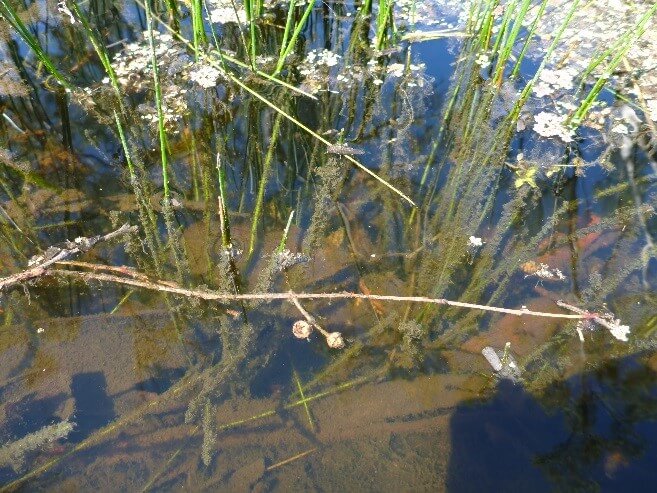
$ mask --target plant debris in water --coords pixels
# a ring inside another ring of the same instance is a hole
[[[497,377],[503,379],[507,379],[516,382],[520,381],[521,376],[521,372],[519,367],[513,356],[510,353],[510,345],[508,342],[504,350],[496,350],[489,346],[483,348],[481,352],[491,366]]]

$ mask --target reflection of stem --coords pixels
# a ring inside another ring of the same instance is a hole
[[[276,252],[279,253],[283,252],[285,249],[286,244],[288,237],[295,210],[292,210],[288,218],[281,240],[278,247],[277,246]]]

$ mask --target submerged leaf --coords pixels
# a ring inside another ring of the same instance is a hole
[[[535,177],[537,172],[537,168],[533,167],[529,167],[527,168],[521,168],[516,171],[517,176],[514,183],[516,188],[521,188],[524,184],[528,185],[533,188],[538,188],[538,187],[535,181]]]

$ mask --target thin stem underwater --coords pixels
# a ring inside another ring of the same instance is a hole
[[[274,76],[260,70],[224,52],[220,47],[217,39],[214,34],[214,30],[211,25],[211,30],[215,43],[216,52],[219,58],[219,64],[211,58],[209,58],[210,63],[216,68],[221,68],[222,71],[226,71],[225,60],[240,67],[251,71],[259,76],[299,94],[317,101],[317,97]],[[154,19],[177,40],[184,44],[196,55],[196,52],[193,44],[179,33],[174,30],[169,26],[159,17],[151,12],[152,19]],[[140,0],[134,0],[136,4],[140,6],[145,10],[145,4]]]
[[[608,56],[613,54],[612,58],[603,71],[602,75],[598,78],[586,97],[579,106],[567,120],[566,123],[575,127],[579,126],[592,108],[600,93],[613,73],[623,60],[633,45],[646,31],[648,22],[654,15],[657,11],[657,2],[652,7],[645,12],[635,26],[629,29],[620,39],[617,43],[614,43],[614,51],[604,51],[601,56],[594,60],[586,70],[583,78],[589,74]]]
[[[113,68],[107,48],[101,41],[99,36],[90,24],[85,14],[80,9],[75,1],[69,2],[72,11],[82,25],[85,32],[96,52],[115,92],[121,112],[124,113],[125,111],[122,94],[116,73]]]

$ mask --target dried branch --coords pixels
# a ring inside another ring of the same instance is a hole
[[[66,260],[72,257],[89,250],[98,243],[111,240],[119,236],[137,231],[137,227],[125,224],[118,229],[105,235],[100,235],[92,237],[79,237],[72,241],[68,241],[60,246],[53,246],[49,248],[41,255],[33,257],[30,261],[28,269],[1,279],[0,280],[0,291],[4,290],[15,285],[26,282],[45,275],[48,271],[50,266],[58,262]]]
[[[197,290],[184,288],[169,282],[145,280],[130,278],[97,272],[85,272],[68,270],[50,269],[49,274],[80,278],[87,281],[93,280],[117,283],[152,290],[212,301],[237,301],[260,300],[269,302],[277,300],[283,300],[322,299],[326,300],[347,299],[354,299],[375,300],[393,302],[410,302],[443,305],[460,308],[473,309],[519,316],[530,316],[576,320],[591,319],[596,320],[597,314],[581,311],[581,313],[571,314],[532,311],[525,308],[517,309],[512,309],[455,301],[446,299],[415,296],[402,296],[367,294],[348,292],[320,293],[296,293],[292,292],[270,293],[257,293],[237,294],[223,293],[207,290]]]

